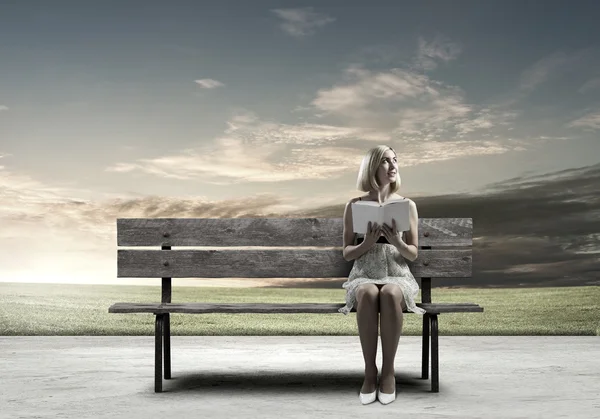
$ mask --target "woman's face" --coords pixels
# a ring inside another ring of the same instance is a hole
[[[383,159],[377,171],[377,175],[380,185],[391,183],[396,181],[398,165],[397,160],[395,153],[391,150],[387,150],[383,155]]]

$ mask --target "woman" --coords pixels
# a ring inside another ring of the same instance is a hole
[[[353,244],[356,235],[353,231],[351,204],[359,200],[369,200],[381,203],[402,197],[395,193],[400,187],[401,181],[398,171],[397,155],[390,146],[380,145],[369,150],[363,159],[358,173],[357,188],[369,194],[351,200],[345,205],[343,235],[343,256],[347,261],[356,260],[347,280],[342,286],[347,290],[346,306],[338,310],[347,315],[356,303],[358,329],[365,363],[365,377],[359,396],[361,403],[366,404],[373,402],[376,397],[385,405],[395,400],[396,392],[394,361],[403,323],[403,308],[419,314],[425,314],[424,310],[414,304],[419,291],[418,285],[405,260],[414,261],[418,255],[418,216],[416,204],[409,199],[410,217],[410,230],[405,232],[398,232],[394,221],[391,227],[385,224],[381,226],[369,224],[366,234],[358,236],[357,244]],[[378,334],[378,312],[381,312],[381,335],[383,359],[381,378],[377,389],[377,373],[376,358]]]

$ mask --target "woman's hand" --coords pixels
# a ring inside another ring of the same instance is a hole
[[[400,248],[407,247],[405,243],[402,239],[402,233],[397,231],[396,226],[395,219],[392,219],[392,227],[390,227],[384,223],[383,226],[383,232],[385,236],[389,243],[394,245],[396,248]]]
[[[381,234],[382,229],[383,228],[376,223],[374,223],[372,227],[371,225],[371,221],[369,221],[368,225],[367,232],[365,235],[363,243],[365,243],[366,248],[371,248],[377,241]]]

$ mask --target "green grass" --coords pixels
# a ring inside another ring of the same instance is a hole
[[[154,314],[109,314],[108,307],[116,302],[160,302],[160,287],[93,285],[64,285],[0,283],[0,336],[31,335],[154,335]],[[561,288],[473,289],[432,289],[433,302],[474,302],[484,307],[484,313],[463,313],[443,314],[439,316],[440,335],[600,335],[600,286]],[[171,314],[171,334],[177,335],[357,335],[356,312],[345,316],[341,313],[321,314],[177,314]],[[298,303],[307,302],[344,303],[346,290],[342,289],[265,288],[207,288],[178,286],[174,279],[172,302],[235,302]],[[404,314],[403,335],[422,335],[422,316],[414,314]]]

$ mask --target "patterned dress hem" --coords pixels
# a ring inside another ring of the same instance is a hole
[[[346,305],[338,310],[338,312],[348,315],[354,306],[356,301],[355,296],[355,290],[358,286],[366,283],[381,284],[385,284],[392,283],[400,286],[403,293],[405,303],[408,311],[422,315],[427,312],[423,309],[416,306],[414,299],[418,293],[418,288],[415,290],[404,278],[394,277],[385,277],[377,279],[367,278],[355,278],[350,282],[343,283],[343,288],[347,289],[348,291],[346,295]]]

